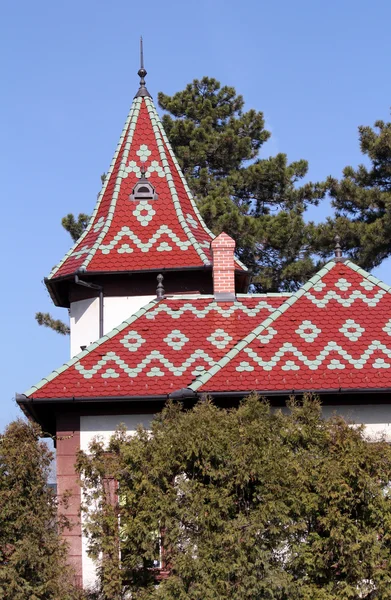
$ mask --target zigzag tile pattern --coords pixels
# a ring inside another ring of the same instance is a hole
[[[28,396],[34,398],[62,398],[85,397],[137,396],[169,394],[178,389],[185,387],[221,359],[234,345],[282,304],[286,297],[277,295],[253,296],[242,297],[235,303],[216,303],[212,297],[173,298],[154,303],[136,319],[130,319],[128,324],[118,327],[116,333],[101,343],[93,345],[91,351],[87,350],[27,392]]]
[[[50,273],[49,280],[76,272],[80,268],[88,272],[101,271],[108,272],[195,267],[200,267],[211,264],[210,243],[214,236],[206,227],[199,214],[189,189],[167,139],[151,98],[136,98],[133,103],[116,152],[94,212],[86,231],[57,267]],[[130,198],[135,185],[139,180],[142,168],[157,194],[157,199],[141,202]],[[238,262],[237,268],[243,268]]]
[[[386,285],[377,285],[376,280],[348,262],[335,263],[300,292],[288,300],[260,327],[247,336],[240,348],[233,349],[225,363],[214,366],[194,387],[201,391],[248,390],[298,390],[351,388],[391,388],[391,294]]]

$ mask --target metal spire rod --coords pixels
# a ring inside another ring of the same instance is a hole
[[[145,79],[147,72],[144,66],[143,40],[142,36],[140,36],[140,68],[138,72],[140,79],[140,87],[135,97],[152,97],[148,91],[145,86]]]
[[[143,39],[141,35],[140,37],[140,68],[143,69],[144,69],[144,65],[143,48]]]

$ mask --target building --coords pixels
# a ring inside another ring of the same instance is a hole
[[[94,581],[94,566],[87,555],[79,517],[81,494],[74,468],[76,449],[86,449],[96,433],[108,438],[121,421],[132,431],[140,421],[146,425],[170,397],[192,403],[206,392],[227,406],[255,390],[271,399],[272,403],[283,404],[290,393],[319,392],[326,414],[336,410],[367,426],[370,435],[386,433],[391,439],[391,288],[342,257],[338,243],[335,257],[295,294],[248,294],[249,276],[246,267],[235,258],[235,242],[223,233],[216,238],[204,224],[166,136],[145,82],[146,70],[140,66],[140,87],[132,104],[111,165],[87,229],[45,281],[55,305],[70,308],[71,360],[16,398],[25,413],[57,438],[57,463],[58,493],[72,492],[67,516],[75,523],[67,535],[71,559],[85,587]]]

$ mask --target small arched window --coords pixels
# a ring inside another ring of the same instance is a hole
[[[138,182],[133,189],[132,193],[130,196],[130,200],[156,200],[158,197],[153,186],[146,179],[142,178]]]

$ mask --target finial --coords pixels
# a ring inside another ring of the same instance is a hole
[[[158,284],[157,287],[156,294],[158,299],[160,299],[164,298],[165,294],[165,291],[162,283],[164,278],[162,274],[158,274],[157,277]]]
[[[335,239],[335,243],[336,242],[334,251],[336,260],[337,259],[341,259],[343,255],[342,256],[342,251],[340,243],[341,239],[339,235],[336,235],[334,239]]]
[[[140,40],[140,69],[138,70],[138,74],[140,78],[140,87],[135,97],[151,97],[151,96],[145,86],[145,79],[147,72],[144,66],[143,43],[143,39],[141,35]]]

